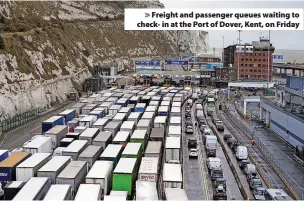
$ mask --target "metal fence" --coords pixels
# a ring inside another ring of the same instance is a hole
[[[265,140],[259,138],[258,136],[254,135],[254,132],[247,127],[247,126],[240,122],[238,125],[240,128],[249,138],[253,138],[258,148],[260,149],[264,156],[270,163],[273,168],[279,176],[283,181],[292,194],[296,197],[302,200],[304,200],[304,190],[285,170],[281,167],[277,161],[275,156],[270,152],[268,147],[265,143],[264,144]],[[231,112],[232,111],[226,110],[226,114],[230,116],[231,118],[235,118]],[[236,106],[235,104],[236,109],[238,110]]]
[[[0,121],[0,135],[3,133],[5,133],[23,125],[36,119],[37,119],[44,110],[45,109],[39,108],[35,108],[22,113],[21,113],[9,118]]]

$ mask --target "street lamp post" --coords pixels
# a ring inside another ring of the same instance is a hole
[[[267,77],[267,94],[269,89],[270,75],[270,29],[269,31],[269,37],[268,35],[269,39],[268,52],[268,62]]]

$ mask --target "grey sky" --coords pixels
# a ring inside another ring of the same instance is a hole
[[[304,1],[264,1],[260,0],[256,1],[252,0],[238,1],[216,1],[194,0],[159,0],[164,4],[166,8],[226,8],[304,8]],[[304,50],[304,31],[271,31],[271,40],[274,45],[277,49],[283,49]],[[222,48],[223,44],[223,36],[225,37],[224,41],[225,45],[233,44],[233,42],[237,42],[238,35],[238,31],[209,31],[209,44],[210,48],[216,47],[217,48]],[[264,36],[268,37],[268,31],[245,31],[241,33],[241,38],[242,42],[250,42],[253,40],[258,40],[260,36]]]

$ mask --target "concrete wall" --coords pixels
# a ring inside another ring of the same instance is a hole
[[[270,112],[270,129],[274,131],[276,133],[283,139],[287,141],[294,146],[300,145],[304,146],[304,120],[300,118],[286,112],[281,108],[270,102],[263,100],[261,100],[261,107],[265,110]]]

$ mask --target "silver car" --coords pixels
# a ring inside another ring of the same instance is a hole
[[[256,200],[265,200],[265,194],[266,190],[264,188],[260,187],[259,188],[255,188],[253,191],[253,194]]]

